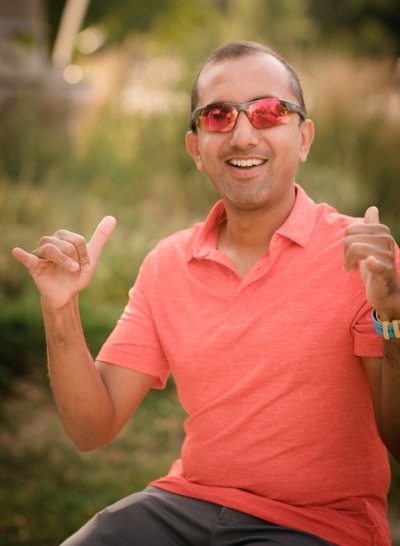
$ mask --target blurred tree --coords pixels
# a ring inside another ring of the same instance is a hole
[[[151,30],[153,23],[155,19],[163,16],[176,9],[181,5],[186,3],[185,0],[117,0],[111,3],[107,0],[96,0],[90,2],[86,17],[86,24],[102,24],[107,30],[109,40],[113,42],[117,42],[121,41],[128,35],[133,32],[147,32]],[[50,34],[51,41],[53,42],[56,34],[65,2],[65,0],[45,0],[51,29]]]
[[[227,40],[241,38],[262,41],[279,50],[284,54],[290,56],[310,43],[316,35],[311,18],[307,12],[307,0],[254,0],[250,3],[243,0],[226,0],[225,5],[226,14],[223,20],[223,38]]]
[[[43,2],[46,12],[48,24],[48,33],[49,43],[51,47],[55,39],[60,22],[62,14],[64,8],[65,0],[43,0]]]
[[[387,54],[399,56],[400,52],[400,8],[398,0],[323,0],[309,0],[309,14],[319,27],[319,41],[323,41],[337,49],[351,50],[360,53],[370,55],[383,55]]]
[[[320,45],[370,55],[400,55],[400,12],[398,0],[314,0],[221,0],[198,0],[192,3],[185,0],[115,0],[112,4],[107,0],[91,0],[86,17],[86,24],[101,24],[106,28],[109,42],[120,42],[133,33],[155,33],[170,43],[175,39],[179,44],[184,36],[186,40],[190,39],[191,47],[196,47],[196,41],[191,34],[192,28],[202,28],[201,40],[207,34],[211,34],[211,43],[215,34],[222,26],[224,37],[241,36],[259,37],[273,44],[291,44],[295,47]],[[64,5],[66,0],[44,0],[48,13],[50,41],[54,41]]]

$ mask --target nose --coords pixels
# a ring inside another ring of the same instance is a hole
[[[234,127],[231,131],[231,146],[235,148],[243,148],[241,149],[252,147],[257,145],[258,139],[258,132],[256,128],[252,125],[249,119],[244,111],[239,113],[239,114]]]

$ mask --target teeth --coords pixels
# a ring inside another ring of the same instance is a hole
[[[239,167],[247,167],[258,166],[264,163],[264,161],[259,159],[231,159],[229,163],[234,166]]]

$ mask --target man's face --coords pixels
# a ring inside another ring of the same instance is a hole
[[[199,129],[197,134],[190,131],[187,135],[187,148],[194,160],[198,169],[207,173],[224,202],[227,209],[248,210],[265,209],[277,207],[291,208],[294,198],[294,183],[298,162],[306,159],[313,135],[313,126],[310,120],[301,123],[298,114],[291,114],[289,123],[264,129],[254,128],[244,112],[241,112],[233,129],[228,132],[206,132]],[[275,58],[267,54],[255,54],[227,60],[222,62],[208,65],[203,69],[198,82],[199,100],[197,107],[221,101],[244,102],[260,97],[273,96],[289,100],[298,104],[298,101],[290,90],[289,75],[285,67]]]

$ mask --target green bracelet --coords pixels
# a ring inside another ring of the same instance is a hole
[[[374,328],[376,332],[387,340],[394,339],[400,339],[400,320],[384,321],[380,321],[378,314],[374,308],[372,312],[372,317]]]

